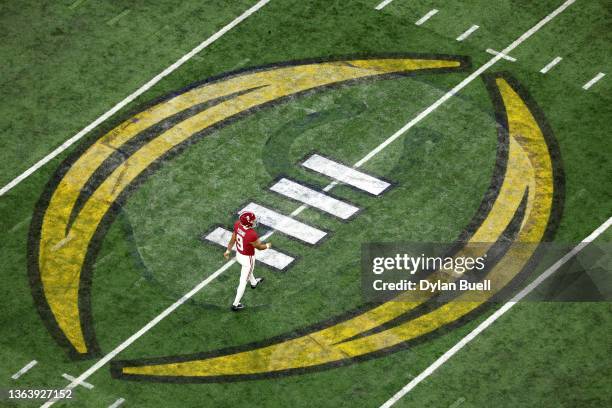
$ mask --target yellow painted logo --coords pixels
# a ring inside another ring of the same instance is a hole
[[[279,101],[286,97],[351,81],[422,72],[447,72],[464,68],[466,63],[460,58],[421,56],[354,59],[287,64],[249,71],[202,84],[140,112],[102,137],[71,161],[52,184],[41,200],[41,216],[32,226],[30,270],[33,292],[44,320],[55,337],[75,357],[88,356],[99,352],[89,312],[88,273],[92,259],[92,242],[103,234],[105,223],[113,207],[119,205],[127,189],[157,161],[193,136],[261,106]],[[112,363],[114,377],[146,379],[157,381],[216,381],[292,373],[328,367],[391,351],[458,321],[478,311],[488,299],[471,300],[458,298],[408,319],[399,319],[429,299],[404,301],[400,298],[381,304],[352,317],[300,335],[243,347],[240,351],[208,353]],[[550,230],[559,191],[558,175],[553,158],[550,136],[540,113],[515,81],[506,75],[489,75],[485,79],[497,111],[500,149],[498,171],[500,176],[494,187],[494,196],[481,210],[480,222],[463,248],[454,253],[458,257],[464,255],[470,243],[490,243],[479,247],[482,253],[476,255],[471,248],[470,256],[484,255],[498,241],[511,224],[517,224],[514,243],[487,273],[495,288],[507,287],[533,260],[536,244],[545,239]],[[196,113],[180,120],[129,151],[129,155],[100,181],[92,193],[84,196],[83,192],[91,178],[100,172],[106,159],[161,121],[201,104],[208,104]],[[428,278],[432,280],[449,279],[435,271]]]

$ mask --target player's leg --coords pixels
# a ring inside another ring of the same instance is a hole
[[[248,276],[249,284],[250,282],[251,286],[256,286],[258,281],[254,276],[255,257],[253,256],[249,256],[249,260],[251,268]]]
[[[238,306],[246,288],[247,283],[249,280],[249,276],[251,273],[251,263],[248,256],[245,256],[237,252],[236,256],[237,260],[241,266],[241,270],[240,279],[236,294],[235,299],[232,305],[234,306]]]
[[[254,277],[255,257],[253,256],[249,258],[251,258],[251,272],[249,275],[249,282],[252,289],[255,289],[264,279],[263,277],[257,278]]]

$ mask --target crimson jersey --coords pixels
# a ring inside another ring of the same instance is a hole
[[[245,228],[238,220],[234,225],[234,232],[236,235],[236,247],[238,252],[244,255],[251,256],[255,255],[255,249],[252,243],[258,240],[258,234],[254,229],[250,228]]]

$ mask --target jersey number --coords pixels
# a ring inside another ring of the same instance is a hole
[[[236,246],[240,252],[244,250],[243,245],[243,238],[241,235],[237,234],[236,235]]]

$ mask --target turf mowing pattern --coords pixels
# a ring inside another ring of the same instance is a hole
[[[132,194],[108,232],[93,267],[92,311],[102,351],[109,351],[224,263],[219,249],[198,239],[214,224],[231,225],[234,211],[251,199],[288,214],[297,205],[266,190],[280,174],[323,188],[330,180],[300,169],[297,163],[313,150],[349,164],[356,161],[465,77],[467,73],[425,75],[355,85],[309,95],[259,111],[198,141],[165,164]],[[359,306],[362,301],[359,283],[359,244],[384,240],[452,241],[471,219],[490,181],[495,159],[496,133],[492,107],[482,82],[477,80],[365,166],[364,170],[398,183],[384,198],[376,199],[342,186],[332,193],[364,209],[354,220],[346,224],[308,208],[297,219],[334,232],[319,248],[309,248],[279,235],[272,236],[275,247],[300,256],[295,266],[283,273],[260,267],[255,271],[267,278],[264,290],[248,291],[244,301],[252,308],[239,315],[227,312],[239,274],[233,267],[119,356],[125,359],[206,351],[256,341],[304,327]],[[371,2],[308,2],[274,1],[164,80],[63,155],[54,160],[0,200],[1,223],[3,324],[1,377],[3,388],[62,388],[66,383],[61,374],[79,375],[92,361],[70,361],[48,334],[35,309],[27,279],[27,237],[35,203],[60,162],[75,150],[87,145],[155,99],[200,81],[232,70],[294,60],[356,54],[419,53],[466,55],[476,68],[489,59],[486,48],[500,50],[560,4],[556,1],[515,1],[452,3],[396,0],[379,12]],[[64,2],[43,7],[35,2],[3,7],[6,13],[2,90],[6,100],[0,106],[6,128],[0,175],[3,185],[252,4],[242,1],[176,5],[172,2],[136,3],[125,17],[106,24],[126,9],[119,6]],[[516,307],[397,406],[605,406],[610,402],[610,378],[605,373],[611,303],[529,302]],[[559,143],[566,180],[564,210],[555,240],[566,244],[581,240],[609,216],[611,164],[607,156],[607,120],[610,116],[610,83],[607,76],[586,93],[580,87],[600,71],[608,71],[610,12],[604,2],[578,2],[511,54],[518,62],[500,61],[492,70],[508,70],[527,88],[545,114]],[[317,373],[250,382],[215,384],[155,384],[114,380],[105,367],[89,378],[95,389],[76,388],[79,406],[107,406],[122,396],[132,406],[325,406],[378,406],[476,325],[483,315],[470,324],[412,348],[369,361]],[[9,377],[33,358],[40,363],[15,383]],[[565,59],[544,77],[538,71],[557,54]],[[474,23],[482,27],[461,44],[454,39]],[[434,7],[441,11],[419,28],[413,23]],[[234,162],[250,159],[253,168],[237,169]],[[599,238],[604,249],[610,233]],[[599,267],[610,269],[609,257]]]

